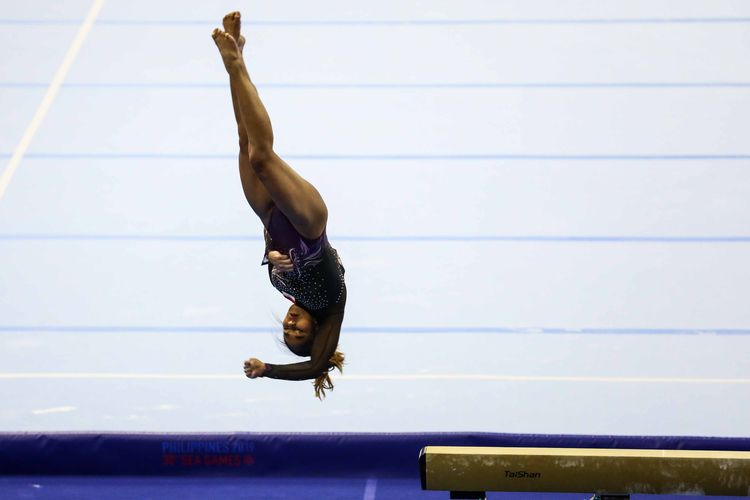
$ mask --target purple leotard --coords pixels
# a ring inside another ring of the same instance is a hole
[[[344,279],[344,269],[337,254],[328,241],[325,229],[321,236],[315,239],[306,239],[299,234],[286,216],[280,210],[273,208],[265,233],[266,239],[266,248],[263,264],[269,264],[269,277],[272,285],[288,299],[307,310],[317,318],[343,310],[346,297],[346,289]],[[279,272],[268,260],[267,254],[272,249],[288,256],[293,262],[294,270],[289,272]]]
[[[315,378],[330,369],[329,360],[336,350],[344,314],[346,299],[345,272],[336,252],[329,243],[325,231],[320,237],[311,240],[301,236],[288,219],[280,210],[273,208],[265,233],[266,241],[266,249],[263,264],[268,264],[270,281],[284,296],[309,312],[317,321],[318,327],[312,342],[310,360],[298,363],[279,365],[265,363],[264,377],[291,380],[299,380]],[[275,250],[289,256],[295,268],[289,272],[279,272],[268,259],[269,250]]]

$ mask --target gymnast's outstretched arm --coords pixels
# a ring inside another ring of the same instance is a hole
[[[342,297],[333,311],[319,321],[311,351],[311,359],[304,362],[280,365],[264,363],[254,357],[244,362],[244,371],[248,378],[264,377],[289,380],[297,380],[314,379],[327,370],[330,365],[329,361],[336,351],[343,321],[346,301],[346,288],[344,288]]]

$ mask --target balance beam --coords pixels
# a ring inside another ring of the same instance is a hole
[[[485,491],[526,492],[589,493],[602,495],[657,494],[674,494],[750,496],[750,452],[673,450],[547,448],[483,447],[427,446],[420,451],[422,490],[451,490],[451,498],[484,498]]]

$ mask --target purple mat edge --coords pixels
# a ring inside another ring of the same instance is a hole
[[[18,433],[0,432],[0,475],[211,475],[257,477],[299,476],[314,477],[419,477],[418,456],[420,450],[427,445],[596,448],[677,449],[732,451],[750,451],[750,438],[734,437],[560,435],[482,433],[173,433],[73,432],[28,432]]]

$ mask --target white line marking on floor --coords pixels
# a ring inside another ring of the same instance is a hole
[[[242,374],[197,374],[165,373],[83,373],[40,372],[25,373],[0,373],[0,380],[5,379],[38,379],[42,380],[59,379],[81,379],[102,380],[113,379],[136,380],[218,380],[241,379],[246,377]]]
[[[373,478],[366,480],[366,483],[364,493],[363,500],[375,500],[377,485],[377,480]]]
[[[61,64],[54,76],[36,112],[24,133],[5,169],[0,176],[0,199],[1,201],[13,176],[56,97],[62,84],[82,45],[94,24],[103,4],[103,0],[95,0],[84,21],[80,27],[65,55]]]
[[[727,385],[750,384],[750,378],[715,378],[651,377],[582,376],[540,376],[446,373],[442,374],[377,374],[347,375],[336,378],[343,381],[414,381],[459,380],[511,382],[563,382],[586,383],[624,383],[647,384],[723,384]],[[240,380],[246,377],[242,374],[154,373],[106,373],[44,372],[0,372],[0,380],[11,380],[34,379],[45,380],[82,379],[99,380],[112,379],[135,380]]]
[[[750,384],[750,378],[710,378],[658,377],[631,377],[609,376],[558,376],[554,375],[548,376],[506,375],[480,374],[449,374],[393,375],[350,375],[339,377],[345,380],[396,380],[400,381],[411,380],[461,380],[515,382],[567,382],[622,383],[636,383],[715,384]]]
[[[44,409],[32,410],[32,414],[39,415],[49,414],[56,413],[65,413],[75,411],[77,407],[71,406],[63,406],[59,407],[55,407]]]

